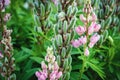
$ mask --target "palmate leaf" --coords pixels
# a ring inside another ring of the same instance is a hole
[[[87,63],[90,67],[91,69],[98,73],[99,76],[104,80],[105,80],[105,74],[103,70],[102,71],[102,67],[97,64],[97,65],[94,64],[90,62],[87,62]]]

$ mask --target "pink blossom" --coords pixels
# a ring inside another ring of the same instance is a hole
[[[75,39],[77,40],[72,41],[72,45],[76,48],[77,48],[81,45],[83,45],[78,41],[80,40]]]
[[[59,67],[56,61],[54,64],[53,71],[58,71]]]
[[[95,22],[97,19],[97,17],[95,13],[93,11],[92,16],[92,22]]]
[[[100,24],[96,24],[94,27],[94,32],[98,32],[99,31],[101,27]]]
[[[89,54],[88,46],[85,50],[84,55],[86,56],[90,55]]]
[[[87,23],[87,21],[83,14],[80,15],[80,20],[85,23],[86,21]]]
[[[57,72],[56,79],[58,79],[62,76],[62,72],[60,71],[58,74]]]
[[[52,0],[56,6],[57,4],[58,6],[58,0]]]
[[[90,39],[89,47],[92,48],[97,42],[100,38],[100,35],[96,34],[94,34]]]
[[[9,20],[10,16],[10,14],[8,12],[4,17],[3,19],[5,22]]]
[[[0,53],[0,58],[3,58],[3,56],[1,52]]]
[[[47,70],[47,66],[44,62],[43,60],[41,63],[41,66],[43,70]]]
[[[94,29],[95,23],[92,22],[88,29],[88,34],[91,35],[94,31]]]
[[[75,28],[76,32],[80,35],[81,35],[86,31],[86,27],[79,26]]]
[[[56,72],[52,72],[50,75],[50,80],[55,80],[56,78]]]
[[[39,71],[38,70],[35,74],[38,78],[38,80],[46,80],[47,76],[44,74],[47,74]]]
[[[10,4],[10,0],[5,0],[5,3],[4,3],[6,6]]]
[[[86,36],[83,37],[83,35],[80,39],[79,37],[79,42],[83,44],[86,44],[87,40]]]

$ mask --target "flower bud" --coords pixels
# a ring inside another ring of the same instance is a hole
[[[89,53],[88,46],[85,50],[84,54],[85,56],[89,56]]]
[[[81,45],[83,45],[78,41],[80,40],[75,39],[77,40],[72,41],[72,43],[73,47],[77,48]]]
[[[85,17],[84,18],[83,14],[80,15],[80,20],[84,23],[88,22],[87,21]]]
[[[94,32],[98,32],[99,31],[101,27],[100,24],[96,24],[94,27]]]
[[[80,39],[79,37],[79,42],[83,44],[83,45],[86,44],[87,40],[86,36],[83,37],[83,35]]]
[[[100,38],[100,35],[96,34],[94,34],[90,39],[89,47],[92,48]]]
[[[75,28],[76,32],[80,35],[82,35],[86,30],[86,28],[81,26],[79,26]]]

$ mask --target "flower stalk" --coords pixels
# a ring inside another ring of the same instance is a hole
[[[0,3],[0,27],[1,33],[0,34],[2,37],[0,40],[0,52],[1,50],[0,55],[0,73],[2,77],[4,77],[5,80],[13,80],[11,79],[16,80],[16,77],[14,73],[13,73],[15,65],[14,62],[15,59],[13,57],[13,50],[11,42],[11,36],[12,30],[8,30],[6,26],[6,24],[10,17],[10,14],[5,12],[5,8],[10,4],[10,0],[1,0]]]
[[[92,48],[93,48],[93,46],[97,43],[100,38],[100,37],[101,36],[96,33],[100,30],[101,26],[100,25],[96,23],[97,17],[93,11],[93,7],[92,9],[90,0],[88,0],[84,6],[83,12],[84,12],[85,16],[85,18],[83,14],[81,16],[80,14],[80,19],[84,24],[84,28],[83,26],[79,26],[75,28],[75,29],[78,34],[78,35],[82,36],[80,38],[72,41],[72,45],[77,48],[78,47],[83,45],[83,49],[84,53],[83,58],[84,56],[82,67],[82,69],[80,69],[80,80],[82,79],[82,74],[84,73],[84,69],[86,66],[87,56],[88,58],[90,54],[89,49]]]

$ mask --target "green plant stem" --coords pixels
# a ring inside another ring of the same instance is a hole
[[[82,75],[83,75],[86,62],[86,57],[83,61],[83,63],[82,67],[80,71],[80,80],[82,79]]]

